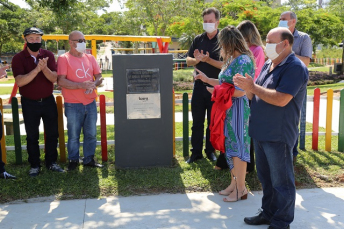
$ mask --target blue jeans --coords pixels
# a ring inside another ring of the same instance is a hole
[[[93,160],[96,146],[96,131],[97,113],[96,102],[94,101],[86,106],[81,103],[65,103],[65,115],[67,118],[68,138],[68,142],[67,146],[68,150],[68,160],[79,160],[79,152],[80,140],[81,128],[83,128],[84,140],[83,148],[83,152],[84,156],[83,163],[86,164]]]
[[[292,223],[294,216],[296,192],[293,165],[292,148],[283,142],[267,142],[254,140],[254,146],[256,157],[256,166],[259,179],[262,184],[263,192],[262,205],[263,213],[263,217],[271,221],[271,225],[277,228],[285,228]]]

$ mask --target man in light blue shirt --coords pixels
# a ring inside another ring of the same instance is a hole
[[[297,22],[297,17],[295,13],[291,11],[286,11],[281,14],[280,17],[279,27],[285,27],[289,29],[293,35],[294,39],[294,44],[293,42],[292,50],[299,59],[308,67],[309,64],[312,57],[312,43],[311,39],[308,34],[297,30],[295,27]],[[296,143],[293,149],[294,163],[296,162],[296,158],[298,154],[297,145],[298,147],[298,139],[297,137]]]

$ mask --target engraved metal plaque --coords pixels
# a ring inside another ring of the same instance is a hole
[[[150,93],[160,93],[160,80],[159,71],[158,67],[153,69],[126,69],[127,83],[127,93],[129,94]]]
[[[154,93],[152,94],[128,94],[126,95],[127,99],[127,119],[146,119],[161,118],[160,94],[161,93]]]

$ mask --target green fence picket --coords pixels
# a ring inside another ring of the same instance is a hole
[[[189,94],[185,93],[183,95],[183,156],[185,157],[189,156],[189,125],[188,112],[189,114],[188,107],[188,95]]]
[[[340,93],[340,101],[339,118],[339,125],[338,142],[338,151],[343,152],[344,152],[344,90],[342,89]]]

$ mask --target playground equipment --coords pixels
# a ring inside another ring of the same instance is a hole
[[[85,39],[87,40],[91,40],[91,44],[92,54],[96,59],[97,55],[96,42],[98,40],[105,41],[123,41],[142,42],[157,42],[159,49],[160,53],[166,53],[168,49],[168,45],[171,41],[171,37],[161,36],[128,36],[106,35],[85,35]],[[55,41],[64,40],[68,40],[68,35],[61,35],[49,34],[47,35],[43,35],[42,39],[45,41],[48,40],[57,40]]]
[[[85,39],[87,40],[91,40],[91,44],[92,54],[96,59],[97,55],[96,42],[97,40],[106,41],[122,41],[143,42],[156,42],[158,45],[160,53],[167,53],[168,49],[168,45],[171,41],[171,37],[161,36],[128,36],[106,35],[85,35]],[[69,39],[69,35],[48,34],[42,36],[42,40],[46,41],[49,40],[56,40],[58,44],[59,39],[60,40],[67,40]],[[9,104],[11,103],[11,99],[16,95],[18,88],[18,87],[15,83],[10,98]]]

